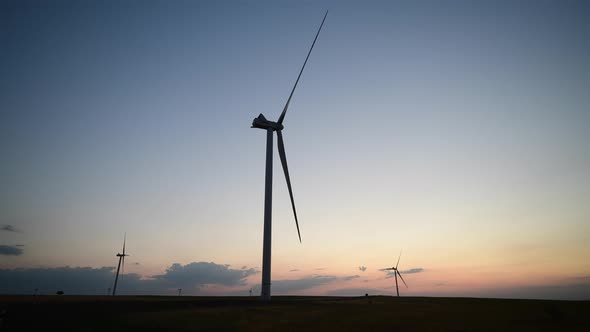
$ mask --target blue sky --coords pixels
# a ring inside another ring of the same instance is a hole
[[[270,119],[278,118],[326,8],[331,10],[293,99],[285,121],[285,142],[303,241],[299,245],[279,160],[275,159],[273,229],[273,280],[330,280],[328,288],[298,289],[305,294],[323,294],[349,288],[372,288],[387,294],[390,281],[377,269],[388,266],[403,248],[405,269],[422,268],[407,291],[416,295],[464,294],[516,287],[552,287],[559,284],[588,285],[590,228],[590,124],[589,7],[584,1],[371,1],[367,2],[127,1],[123,2],[3,1],[0,13],[0,225],[0,245],[7,247],[0,259],[4,268],[113,267],[125,231],[128,235],[128,249],[133,254],[128,270],[139,278],[162,275],[175,264],[199,268],[198,262],[213,262],[239,270],[261,268],[265,135],[249,125],[260,112]],[[210,291],[224,293],[254,287],[261,275],[248,273],[234,288]],[[450,286],[441,291],[441,277]]]

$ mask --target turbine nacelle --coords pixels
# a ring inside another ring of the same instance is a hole
[[[283,125],[276,122],[270,121],[265,118],[263,114],[260,114],[258,117],[253,120],[251,128],[255,128],[264,129],[266,130],[271,129],[274,131],[282,130],[284,127]]]

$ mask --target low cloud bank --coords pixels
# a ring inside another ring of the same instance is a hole
[[[59,289],[66,294],[87,294],[92,295],[107,294],[108,288],[112,287],[114,280],[115,267],[103,267],[99,268],[85,267],[66,267],[52,268],[34,268],[0,269],[0,294],[32,294],[37,288],[40,294],[55,294]],[[209,285],[234,286],[243,286],[247,277],[258,272],[254,269],[232,269],[229,265],[210,262],[195,262],[184,265],[176,263],[170,266],[164,274],[156,275],[143,280],[139,274],[128,274],[120,275],[117,288],[119,294],[138,294],[167,295],[174,294],[178,288],[183,288],[183,294],[198,294],[198,290]]]
[[[354,275],[341,277],[330,275],[314,275],[296,279],[272,280],[272,294],[281,295],[288,295],[311,289],[315,287],[333,283],[350,281],[361,277],[358,275]],[[259,293],[260,289],[260,285],[256,285],[253,289],[253,293]]]
[[[422,268],[411,268],[413,269],[405,270],[400,270],[400,273],[403,274],[411,274],[423,272],[425,270]]]
[[[9,245],[0,245],[0,255],[13,256],[19,256],[23,254],[24,252],[25,251],[21,248],[24,246],[20,245],[11,246]]]
[[[69,267],[50,268],[29,268],[7,269],[0,269],[0,293],[5,294],[33,294],[37,288],[41,294],[55,294],[56,291],[61,290],[68,294],[106,294],[107,287],[111,286],[114,267],[90,268],[92,267]]]
[[[411,268],[413,269],[403,270],[399,270],[400,274],[404,275],[407,274],[411,274],[420,273],[426,271],[422,268]],[[387,273],[386,278],[390,278],[394,277],[395,273],[395,271],[391,270],[387,270]],[[381,270],[384,271],[386,270]]]

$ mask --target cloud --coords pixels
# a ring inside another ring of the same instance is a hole
[[[423,272],[425,270],[422,268],[411,268],[413,269],[405,270],[400,271],[401,274],[411,274]]]
[[[175,294],[178,288],[183,288],[183,294],[194,294],[209,285],[234,286],[246,285],[245,278],[258,272],[253,269],[239,270],[233,269],[228,265],[218,264],[211,262],[194,262],[186,265],[176,263],[171,265],[164,274],[143,278],[138,274],[128,274],[120,275],[117,290],[118,294],[135,294],[166,295]],[[106,294],[107,288],[113,286],[115,267],[94,268],[90,267],[65,267],[53,268],[34,268],[0,269],[0,294],[30,294],[36,287],[44,294],[53,294],[57,290],[62,290],[67,294],[87,294],[91,295]]]
[[[362,266],[358,267],[358,268],[360,271],[365,272],[367,268],[368,267]]]
[[[180,287],[185,288],[195,287],[199,288],[207,284],[215,284],[228,286],[245,285],[245,278],[256,273],[256,269],[232,269],[227,265],[223,265],[210,262],[195,262],[185,265],[176,263],[167,269],[165,274],[153,276],[152,278],[162,284],[177,288]]]
[[[91,268],[89,267],[67,267],[49,268],[36,268],[0,269],[0,293],[5,294],[30,294],[38,287],[40,294],[53,294],[58,290],[62,290],[66,294],[106,294],[107,287],[111,286],[113,279],[113,273],[114,267]]]
[[[316,275],[312,276],[298,279],[284,280],[272,280],[272,292],[278,294],[282,294],[309,289],[318,286],[333,282],[339,279],[339,278],[335,276],[321,275]]]
[[[298,269],[293,269],[289,270],[289,272],[296,272],[301,270]]]
[[[358,275],[353,275],[351,276],[347,276],[340,278],[341,280],[346,281],[350,280],[361,277]]]
[[[4,225],[3,224],[1,228],[0,226],[0,230],[10,232],[21,232],[20,230],[11,225],[7,224]]]
[[[22,245],[8,246],[10,245],[0,245],[0,255],[15,256],[19,256],[23,254],[24,250],[22,249]]]
[[[411,274],[420,273],[424,271],[424,269],[422,268],[411,268],[413,269],[403,270],[398,271],[402,274]],[[395,273],[395,271],[393,270],[387,270],[387,273],[386,278],[390,278],[394,277]],[[379,270],[382,271],[386,271],[384,270]]]

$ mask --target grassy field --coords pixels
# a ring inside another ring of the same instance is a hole
[[[286,331],[505,331],[590,331],[590,301],[564,301],[452,298],[405,297],[398,298],[380,296],[374,297],[273,297],[272,303],[264,303],[253,297],[218,297],[98,296],[0,296],[0,311],[4,311],[0,331],[43,331],[47,330],[72,331]]]

